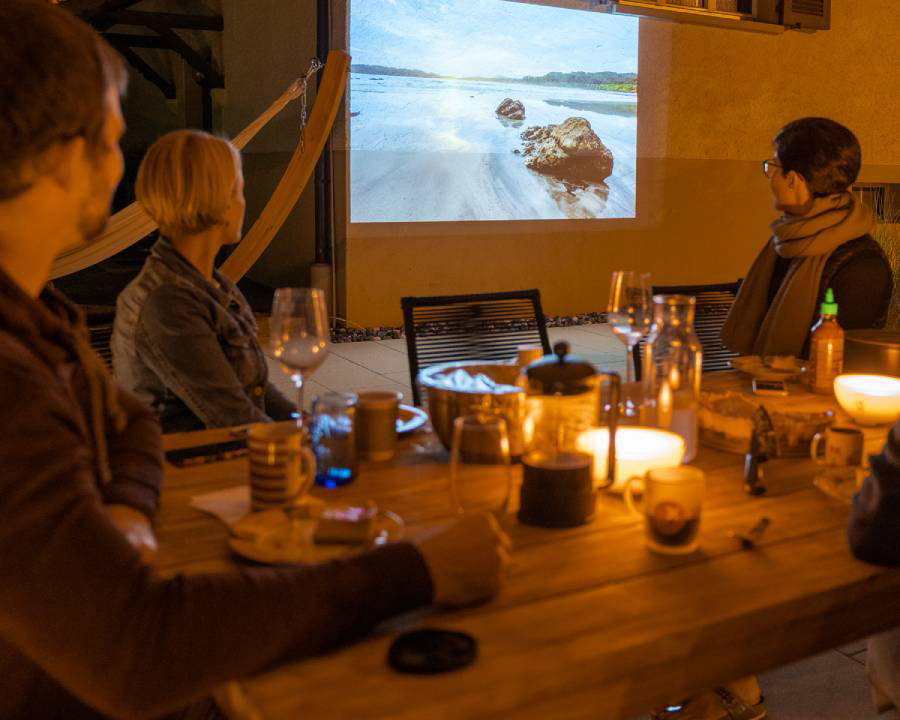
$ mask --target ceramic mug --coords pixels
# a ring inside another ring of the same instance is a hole
[[[293,420],[276,423],[262,423],[251,425],[247,433],[251,509],[255,511],[289,507],[305,496],[313,484],[316,474],[316,461],[312,450],[303,444],[301,431]]]
[[[699,534],[702,506],[705,493],[705,473],[697,468],[685,465],[677,467],[654,468],[648,471],[645,477],[631,477],[626,484],[624,496],[627,505],[631,512],[644,520],[646,544],[650,550],[665,554],[686,554],[694,552],[699,546]]]
[[[810,445],[810,455],[812,460],[818,464],[830,466],[861,466],[863,458],[864,436],[863,431],[857,428],[835,426],[827,428],[824,432],[815,433]],[[824,453],[821,452],[821,447],[824,442]]]
[[[402,396],[398,391],[359,391],[356,416],[357,420],[357,443],[362,457],[368,460],[378,462],[390,460],[394,456],[397,439],[396,425],[398,416],[399,406]]]

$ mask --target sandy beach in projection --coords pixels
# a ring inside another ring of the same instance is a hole
[[[393,222],[635,217],[636,96],[632,94],[543,85],[356,74],[351,74],[351,222]],[[612,175],[604,182],[574,186],[527,169],[525,158],[513,151],[523,149],[520,132],[534,125],[558,124],[573,116],[585,118],[615,159]],[[526,116],[522,122],[497,117],[495,109],[508,96],[524,103]]]

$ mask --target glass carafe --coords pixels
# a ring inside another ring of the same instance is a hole
[[[646,396],[655,400],[655,424],[683,436],[686,444],[684,462],[689,462],[696,456],[698,440],[698,410],[702,365],[702,348],[694,330],[695,298],[687,295],[653,295],[653,322],[644,348],[643,369]]]

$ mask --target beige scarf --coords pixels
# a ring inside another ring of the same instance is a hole
[[[873,213],[849,192],[815,198],[811,211],[803,216],[784,215],[772,223],[773,236],[756,258],[742,284],[721,332],[722,342],[731,350],[741,354],[798,356],[803,348],[814,312],[824,268],[831,253],[845,242],[868,234],[874,226]],[[772,303],[768,305],[768,292],[778,256],[791,259],[787,273]]]

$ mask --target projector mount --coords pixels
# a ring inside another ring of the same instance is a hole
[[[660,19],[674,22],[769,34],[780,34],[788,30],[811,32],[830,28],[831,0],[508,0],[517,2]]]

